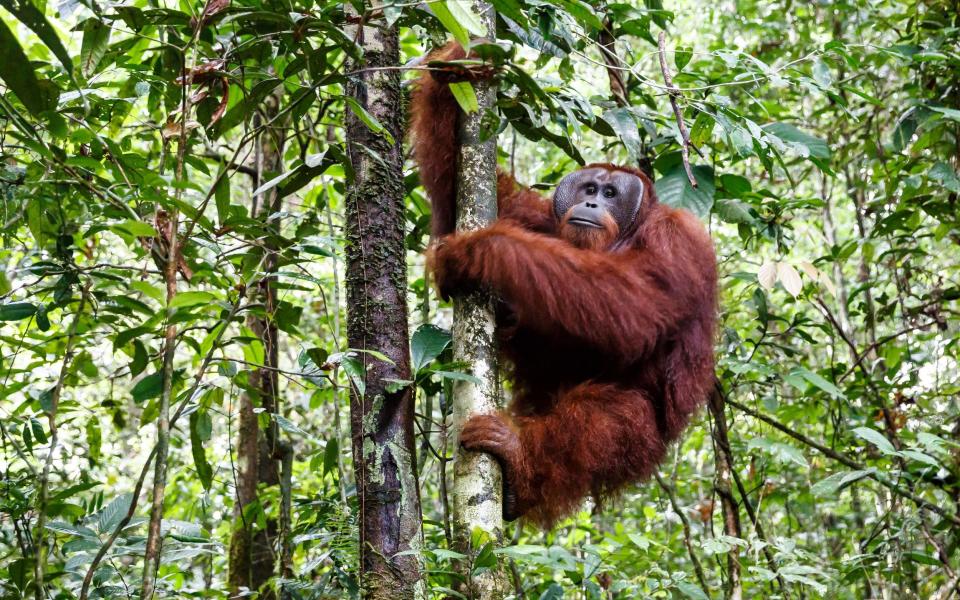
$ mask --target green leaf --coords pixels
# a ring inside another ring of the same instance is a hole
[[[204,446],[204,442],[209,440],[212,428],[209,414],[203,410],[199,410],[190,414],[190,428],[191,450],[197,475],[204,489],[210,491],[213,477],[213,469],[206,457]]]
[[[477,377],[471,374],[455,371],[440,370],[431,371],[431,373],[442,377],[440,378],[461,381],[465,381],[477,385],[481,385],[482,381]]]
[[[452,13],[446,2],[442,1],[436,1],[429,4],[434,15],[441,23],[454,37],[463,47],[468,47],[470,43],[470,37],[466,28],[459,23]]]
[[[394,139],[388,130],[355,99],[347,96],[346,101],[348,106],[355,115],[373,132],[384,136],[390,144],[394,144]]]
[[[955,109],[946,107],[932,106],[927,107],[945,116],[950,119],[960,122],[960,110]]]
[[[774,123],[763,126],[763,128],[767,133],[775,136],[795,149],[800,149],[798,153],[804,156],[804,151],[806,156],[822,159],[828,159],[832,156],[830,150],[825,141],[804,132],[792,125],[780,122],[782,123]]]
[[[822,60],[818,58],[814,61],[812,71],[814,79],[820,87],[825,89],[830,88],[833,82],[833,78],[829,66]]]
[[[709,600],[708,596],[695,584],[688,582],[681,581],[676,584],[677,588],[684,596],[693,600]]]
[[[34,315],[37,311],[37,306],[28,302],[20,302],[0,305],[0,321],[16,321],[28,318]]]
[[[4,22],[0,19],[0,77],[9,89],[13,91],[27,109],[36,116],[45,111],[55,108],[59,95],[59,91],[54,83],[46,78],[43,82],[38,80],[32,65],[25,55],[16,38]]]
[[[46,306],[41,304],[37,306],[36,315],[36,321],[38,328],[42,331],[48,331],[51,325],[49,319]]]
[[[685,66],[689,63],[693,55],[692,48],[688,46],[684,46],[682,47],[677,47],[674,52],[674,62],[678,72],[683,70]]]
[[[578,22],[598,30],[603,29],[603,24],[600,18],[596,14],[593,8],[588,4],[582,0],[558,0],[558,3]]]
[[[632,161],[639,157],[642,151],[640,135],[634,114],[629,108],[617,108],[603,112],[602,119],[609,124],[627,149]]]
[[[411,339],[412,370],[417,373],[440,355],[451,341],[450,333],[432,324],[423,324],[415,331]]]
[[[44,15],[34,4],[31,0],[0,0],[0,4],[9,11],[18,19],[37,34],[37,35],[59,60],[67,72],[71,73],[73,68],[72,59],[63,44],[56,32]]]
[[[214,193],[215,203],[218,215],[219,223],[222,225],[229,215],[230,203],[231,195],[230,178],[226,173],[216,182]]]
[[[692,168],[695,178],[698,183],[698,188],[694,189],[690,184],[682,164],[678,164],[657,180],[655,186],[657,195],[660,201],[667,205],[677,208],[683,208],[689,210],[699,217],[703,218],[709,214],[713,206],[715,191],[712,168],[705,166],[696,166]]]
[[[90,18],[83,23],[83,36],[82,40],[80,70],[88,78],[95,73],[106,52],[109,42],[111,30],[109,26],[95,18]]]
[[[479,103],[474,88],[468,80],[461,82],[450,83],[449,87],[461,109],[466,113],[472,113],[479,110]]]
[[[137,403],[141,403],[146,400],[158,397],[162,393],[163,379],[163,373],[158,371],[141,379],[133,388],[131,392],[132,397]]]
[[[153,237],[157,236],[157,231],[150,223],[130,219],[111,226],[111,229],[119,231],[135,237]]]
[[[724,222],[736,224],[751,224],[755,222],[754,216],[750,213],[750,205],[737,200],[720,199],[715,202],[714,211]]]
[[[442,3],[446,5],[452,17],[467,31],[477,37],[483,37],[487,35],[487,29],[477,14],[473,12],[470,0],[444,0]]]
[[[873,469],[848,472],[835,473],[815,483],[811,488],[811,493],[819,497],[830,497],[834,496],[845,487],[863,478],[868,477],[874,473]]]
[[[87,452],[89,460],[93,463],[99,462],[102,456],[101,445],[102,447],[102,432],[100,426],[99,419],[96,415],[92,415],[85,425],[85,430],[87,446]]]
[[[331,438],[326,444],[323,461],[323,474],[325,475],[337,468],[337,460],[339,452],[339,445],[336,438]]]
[[[693,145],[699,147],[708,141],[712,135],[715,123],[714,118],[709,114],[705,112],[699,112],[690,130],[690,140]]]
[[[862,439],[872,444],[885,454],[892,455],[896,453],[896,450],[890,441],[881,433],[873,429],[865,427],[860,427],[853,430],[853,433]]]
[[[510,19],[515,22],[526,24],[527,20],[523,13],[521,4],[516,0],[492,0],[493,5],[498,14]]]
[[[310,438],[310,434],[288,419],[278,414],[273,414],[272,417],[280,428],[285,432]]]
[[[97,514],[97,529],[101,534],[111,532],[118,526],[124,517],[129,511],[133,498],[132,494],[126,493],[116,497]]]
[[[188,307],[203,304],[208,304],[216,301],[217,296],[209,292],[201,291],[188,291],[177,294],[170,303],[170,307],[175,308]]]
[[[291,170],[277,176],[266,182],[253,191],[251,195],[253,196],[257,196],[261,195],[280,184],[282,182],[293,175],[295,171]]]
[[[798,385],[798,381],[801,379],[811,384],[835,398],[840,399],[845,398],[845,394],[833,384],[825,379],[821,376],[803,367],[799,367],[792,370],[784,379],[802,391],[805,391],[804,386]]]

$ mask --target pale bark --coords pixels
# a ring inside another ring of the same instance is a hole
[[[411,387],[396,380],[411,380],[406,293],[407,280],[404,217],[403,156],[400,145],[404,121],[403,98],[399,70],[399,41],[397,29],[369,11],[363,24],[350,26],[348,34],[363,50],[363,60],[350,66],[351,76],[346,86],[346,92],[385,129],[376,133],[351,111],[347,113],[346,134],[354,179],[347,187],[345,227],[347,261],[346,278],[349,347],[358,351],[356,359],[364,365],[363,387],[351,386],[351,433],[360,510],[360,571],[362,595],[366,599],[426,598],[421,551],[422,541],[419,489],[415,465],[414,432],[414,399]],[[390,361],[375,358],[367,350],[382,352]]]
[[[501,399],[492,298],[482,292],[454,299],[453,360],[464,364],[479,383],[456,380],[453,385],[453,430],[458,433],[470,415],[494,412],[501,406]],[[496,86],[490,81],[474,82],[480,109],[461,118],[457,197],[457,231],[477,230],[490,225],[497,217],[496,154],[496,135],[481,142],[483,114],[496,108]],[[454,539],[460,551],[470,555],[479,549],[471,547],[471,534],[476,528],[485,532],[491,541],[502,543],[504,528],[502,514],[502,474],[498,463],[488,454],[459,450],[454,465],[452,521]],[[503,598],[511,588],[504,569],[490,569],[478,577],[468,577],[468,596],[477,599]],[[492,5],[479,1],[473,3],[473,11],[480,16],[491,39],[495,33],[495,15]]]

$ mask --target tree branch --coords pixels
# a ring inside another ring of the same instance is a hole
[[[659,58],[660,66],[669,95],[669,99],[671,104],[682,140],[681,149],[682,160],[689,182],[694,189],[698,189],[698,183],[693,174],[689,159],[689,149],[692,145],[677,99],[682,95],[673,83],[667,63],[665,44],[665,32],[661,31],[658,36]]]

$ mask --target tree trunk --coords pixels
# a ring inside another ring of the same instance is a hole
[[[249,293],[251,304],[259,307],[249,313],[246,323],[263,347],[263,368],[253,368],[240,400],[237,446],[236,502],[234,508],[234,527],[230,542],[228,586],[231,596],[236,596],[245,588],[255,591],[260,590],[276,572],[278,543],[278,524],[275,517],[267,517],[265,528],[257,528],[255,515],[246,514],[249,506],[258,501],[258,485],[275,486],[280,484],[280,459],[289,449],[283,447],[275,420],[271,417],[266,428],[261,428],[256,408],[268,415],[277,414],[279,405],[278,374],[278,332],[274,319],[277,310],[276,277],[278,262],[277,250],[273,241],[279,237],[279,219],[269,219],[281,210],[281,200],[274,188],[252,198],[251,217],[260,220],[264,231],[260,238],[265,254],[262,260],[262,277],[251,286]],[[262,186],[264,173],[277,174],[281,169],[285,133],[281,127],[267,129],[261,133],[256,150],[256,174],[254,188]],[[279,95],[270,95],[265,110],[268,122],[277,112]],[[277,597],[272,589],[263,589],[258,597],[262,600],[272,600]],[[259,508],[267,513],[267,505]],[[260,126],[259,116],[254,125]]]
[[[716,469],[714,483],[715,490],[720,499],[725,533],[729,537],[742,538],[738,505],[732,491],[732,453],[729,442],[725,411],[725,399],[719,388],[714,390],[708,402],[708,408],[713,418],[713,426],[712,435],[714,443],[715,465]],[[735,546],[727,553],[728,578],[725,596],[728,600],[741,600],[743,595],[740,558],[739,558],[740,548]]]
[[[454,299],[453,361],[463,363],[479,383],[457,380],[453,382],[453,429],[458,435],[470,415],[497,411],[501,404],[501,398],[495,336],[495,324],[492,298],[486,293],[476,293],[468,296]],[[482,118],[486,111],[496,109],[496,87],[491,81],[473,83],[480,109],[461,118],[457,197],[457,227],[459,231],[479,229],[490,225],[497,218],[496,135],[483,139]],[[502,474],[498,463],[488,454],[459,451],[454,464],[453,519],[454,539],[459,551],[472,556],[480,549],[472,546],[472,532],[476,529],[483,531],[490,542],[499,543],[503,541],[502,495]],[[477,577],[467,576],[469,598],[484,599],[504,597],[510,588],[505,570],[498,568],[485,571]],[[495,35],[495,13],[492,6],[484,2],[473,2],[473,13],[480,15],[489,37]]]
[[[399,65],[399,41],[397,31],[376,16],[347,32],[364,50],[363,60],[348,69],[359,73],[348,82],[347,94],[385,128],[380,134],[373,131],[353,112],[348,113],[346,135],[355,180],[347,187],[345,232],[347,261],[346,280],[349,347],[357,351],[356,359],[364,370],[351,388],[351,431],[360,513],[361,586],[364,599],[425,598],[420,551],[422,543],[419,490],[416,471],[413,428],[414,400],[410,384],[402,382],[411,379],[406,299],[406,253],[404,241],[404,195],[401,146],[404,113],[399,70],[381,68]],[[366,351],[378,351],[390,361],[381,360]]]

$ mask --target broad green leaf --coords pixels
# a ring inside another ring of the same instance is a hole
[[[56,32],[44,15],[34,4],[31,0],[0,0],[0,4],[34,32],[53,53],[58,59],[68,73],[72,72],[73,64],[70,56]]]
[[[170,308],[177,308],[194,306],[202,304],[210,304],[218,299],[213,293],[202,291],[188,291],[177,294],[170,303]]]
[[[693,600],[709,600],[708,596],[704,593],[700,587],[690,582],[681,581],[676,584],[677,588],[684,596]]]
[[[470,0],[442,0],[441,3],[445,4],[453,18],[467,31],[474,36],[479,37],[487,36],[487,31],[479,16],[474,12]]]
[[[158,371],[143,378],[132,388],[131,393],[134,400],[138,403],[157,397],[161,394],[163,383],[163,373]]]
[[[929,106],[929,108],[951,119],[956,121],[960,121],[960,110],[955,109],[946,107],[933,106]]]
[[[449,87],[461,109],[466,113],[472,113],[479,110],[479,102],[472,84],[468,81],[450,83]]]
[[[111,226],[111,228],[136,237],[153,237],[157,236],[157,232],[153,225],[142,221],[131,220],[127,220]]]
[[[451,338],[450,333],[432,324],[423,324],[412,334],[411,343],[412,365],[414,373],[418,372],[440,355],[450,342]]]
[[[260,186],[252,192],[251,196],[257,196],[261,195],[280,184],[282,182],[293,175],[295,171],[294,170],[290,170],[275,177]]]
[[[96,71],[107,50],[109,43],[111,28],[106,24],[95,18],[89,18],[84,22],[81,55],[80,69],[85,77],[91,77]]]
[[[102,534],[112,532],[119,525],[123,518],[128,512],[133,498],[131,493],[126,493],[120,495],[115,498],[97,514],[97,530]]]
[[[810,490],[813,495],[820,497],[829,497],[834,496],[845,487],[859,480],[871,476],[874,471],[873,469],[835,473],[815,483]]]
[[[642,151],[641,144],[641,140],[635,116],[629,108],[616,108],[604,112],[602,116],[603,120],[610,125],[622,142],[633,160],[640,156]]]
[[[756,220],[750,212],[750,205],[736,200],[720,199],[715,202],[714,211],[724,222],[738,224],[752,224]]]
[[[16,303],[4,304],[0,305],[0,321],[16,321],[28,318],[34,315],[37,311],[37,305],[27,302],[18,302]]]
[[[891,455],[896,453],[896,449],[888,439],[881,433],[873,429],[865,427],[853,428],[853,433],[862,439],[872,444],[885,454]]]
[[[346,101],[349,108],[367,127],[370,131],[384,136],[390,144],[394,144],[394,139],[390,132],[354,98],[348,97]]]
[[[683,46],[681,47],[677,47],[674,52],[674,62],[678,72],[683,70],[685,66],[689,63],[693,55],[692,48],[688,46]]]
[[[558,0],[560,6],[573,16],[576,21],[598,30],[603,29],[603,23],[591,6],[582,0]]]
[[[806,155],[812,157],[822,159],[828,159],[832,156],[830,150],[825,141],[802,131],[794,126],[787,123],[778,122],[766,125],[762,127],[767,133],[775,136],[781,140],[789,144],[793,144],[806,150]]]
[[[440,0],[429,3],[429,6],[433,13],[441,23],[454,37],[459,42],[461,46],[466,47],[470,46],[470,36],[468,31],[457,19],[453,14],[445,1]]]
[[[310,434],[288,419],[278,414],[273,414],[272,417],[280,428],[285,432],[298,435],[309,438]]]
[[[324,450],[323,467],[323,471],[324,475],[335,470],[338,462],[337,459],[339,451],[339,444],[336,438],[334,437],[327,442]]]
[[[0,77],[10,90],[14,92],[23,104],[33,115],[37,116],[41,113],[56,107],[59,91],[54,83],[49,80],[39,81],[31,63],[27,58],[16,38],[4,22],[0,19]]]
[[[210,491],[213,477],[213,470],[206,456],[204,442],[209,440],[211,427],[209,414],[205,411],[199,410],[190,414],[190,430],[191,450],[197,475],[204,489]]]
[[[677,208],[683,208],[689,210],[699,217],[706,217],[710,212],[713,206],[715,190],[712,168],[705,166],[696,166],[692,168],[695,178],[698,183],[698,188],[694,189],[690,184],[682,164],[678,164],[656,181],[655,187],[659,200],[665,204]]]

